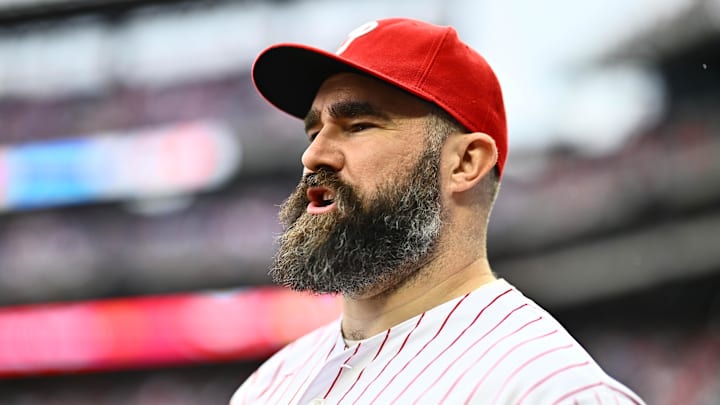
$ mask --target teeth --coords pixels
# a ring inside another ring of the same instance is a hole
[[[328,191],[325,191],[322,197],[324,201],[330,201],[334,199],[334,195],[331,191],[327,190]]]

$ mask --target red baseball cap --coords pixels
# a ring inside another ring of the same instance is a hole
[[[254,62],[252,74],[255,85],[260,94],[273,105],[291,115],[304,120],[320,86],[331,75],[342,72],[358,72],[370,75],[440,107],[471,132],[484,132],[495,140],[498,151],[497,171],[502,174],[507,155],[507,127],[502,92],[496,75],[483,57],[459,39],[457,33],[452,27],[440,26],[406,18],[393,18],[374,21],[362,25],[351,32],[335,54],[305,45],[287,43],[274,45],[262,51]]]

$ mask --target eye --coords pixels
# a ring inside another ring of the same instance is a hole
[[[308,133],[308,137],[309,143],[312,143],[315,139],[318,136],[319,132],[313,132],[309,134]]]
[[[376,126],[370,123],[362,122],[361,123],[357,123],[353,124],[349,127],[350,132],[358,132],[375,127]]]

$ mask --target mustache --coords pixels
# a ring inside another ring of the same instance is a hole
[[[324,187],[333,190],[335,194],[335,201],[337,204],[337,211],[342,214],[349,208],[357,205],[355,201],[355,194],[353,188],[342,180],[337,172],[333,170],[325,168],[320,168],[316,171],[311,173],[304,174],[293,192],[285,202],[281,208],[279,217],[285,229],[292,228],[297,220],[301,217],[305,215],[307,207],[310,201],[307,194],[308,189],[312,187]]]
[[[305,188],[325,186],[323,187],[339,185],[347,186],[339,177],[339,175],[334,170],[323,168],[317,169],[317,171],[305,174],[301,180],[301,186]]]

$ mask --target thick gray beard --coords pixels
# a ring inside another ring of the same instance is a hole
[[[286,230],[279,240],[279,248],[269,273],[276,283],[300,291],[309,291],[317,293],[340,293],[351,296],[379,288],[391,289],[408,280],[435,255],[442,222],[438,175],[439,169],[439,151],[429,147],[425,154],[419,158],[409,176],[398,173],[397,178],[408,178],[403,184],[385,183],[376,193],[377,197],[364,205],[352,187],[341,182],[336,173],[324,170],[305,178],[282,206],[280,218]],[[329,214],[313,215],[306,213],[308,202],[305,190],[312,185],[329,187],[336,190],[336,209]]]

